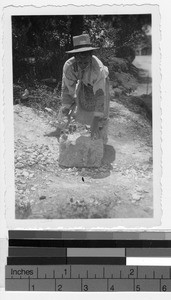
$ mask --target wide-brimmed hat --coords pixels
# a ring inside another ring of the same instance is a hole
[[[100,48],[92,47],[90,40],[90,38],[88,34],[83,34],[78,36],[73,36],[73,43],[74,49],[69,51],[66,51],[66,53],[77,53],[82,52],[89,51],[97,49],[98,49]]]

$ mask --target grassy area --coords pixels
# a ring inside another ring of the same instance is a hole
[[[31,107],[34,109],[40,110],[44,110],[46,108],[50,108],[56,112],[58,111],[61,104],[61,96],[60,98],[61,90],[57,88],[51,89],[50,90],[48,86],[40,84],[36,84],[27,88],[28,92],[29,93],[27,98],[26,99],[22,99],[22,94],[23,94],[25,90],[25,86],[23,85],[15,85],[14,83],[13,87],[14,95],[14,104],[22,104],[26,106]]]

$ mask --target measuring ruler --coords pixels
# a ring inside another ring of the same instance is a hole
[[[167,266],[132,266],[98,265],[43,265],[22,265],[18,266],[10,265],[6,265],[6,278],[5,289],[8,291],[56,291],[60,292],[65,291],[81,291],[85,292],[92,291],[100,292],[101,291],[105,292],[134,291],[138,292],[149,291],[167,292],[171,291],[171,267]]]

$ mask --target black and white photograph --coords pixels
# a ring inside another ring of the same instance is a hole
[[[154,215],[154,166],[153,162],[154,138],[154,101],[153,88],[155,72],[151,72],[154,52],[153,39],[153,23],[151,11],[143,13],[139,12],[119,13],[114,10],[106,14],[104,9],[98,14],[93,13],[67,14],[31,14],[19,12],[11,15],[12,83],[12,95],[11,104],[13,108],[14,162],[15,200],[15,219],[19,220],[44,219],[42,220],[77,219],[107,219],[152,219]],[[160,198],[155,200],[160,206]],[[156,73],[160,69],[156,65]]]

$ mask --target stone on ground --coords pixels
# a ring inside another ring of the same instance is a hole
[[[59,157],[58,161],[60,166],[69,167],[100,167],[103,156],[103,142],[101,139],[95,140],[93,140],[89,137],[85,136],[81,136],[73,140],[69,139],[65,141],[61,141],[59,149]]]

